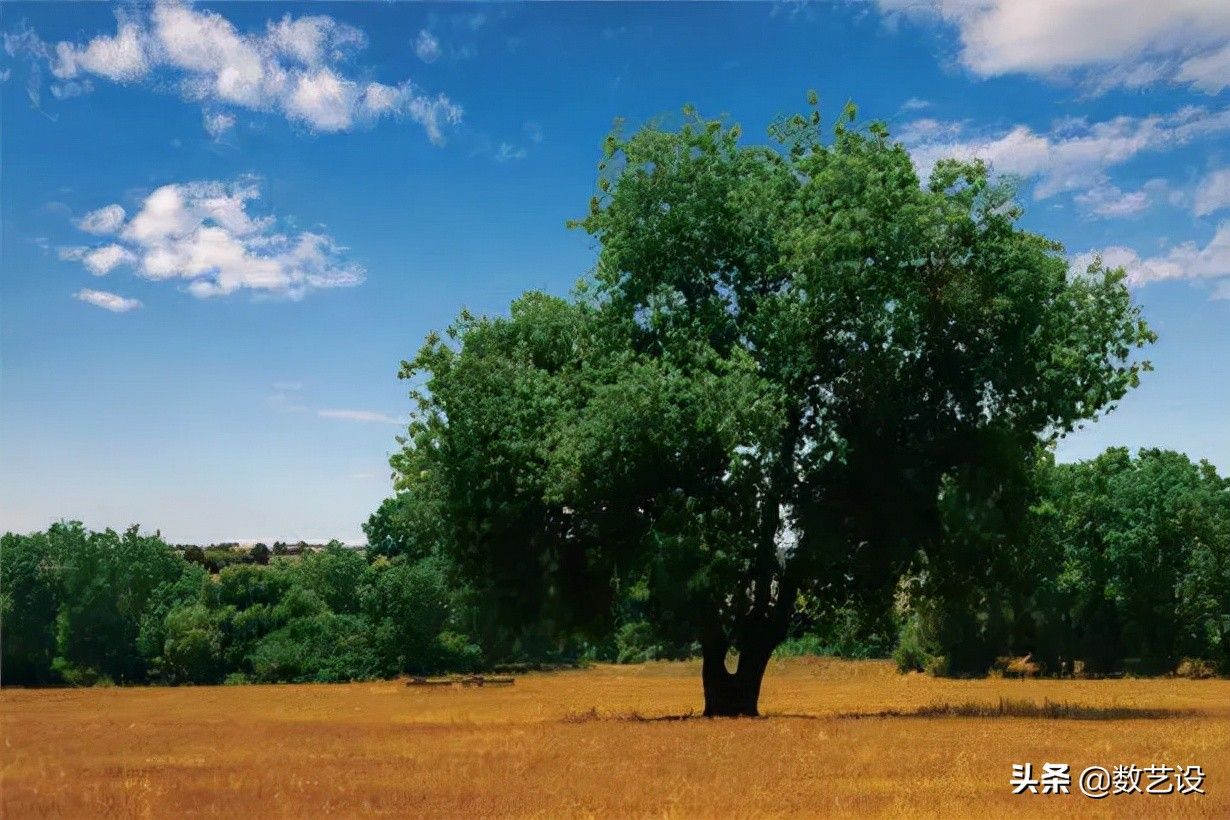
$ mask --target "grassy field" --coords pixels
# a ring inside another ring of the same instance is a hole
[[[798,659],[773,663],[764,685],[761,720],[676,719],[699,707],[699,669],[687,662],[526,675],[509,688],[407,687],[398,682],[332,685],[0,691],[3,722],[2,805],[4,818],[55,816],[350,816],[363,814],[457,816],[699,816],[810,815],[1230,817],[1230,681],[1144,680],[938,680],[919,675],[899,676],[886,663]],[[1205,794],[1082,796],[1073,778],[1071,795],[1011,795],[1012,763],[1069,762],[1075,775],[1089,765],[1202,765]]]

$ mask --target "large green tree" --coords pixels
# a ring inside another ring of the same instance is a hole
[[[701,119],[688,109],[677,130],[653,126],[607,138],[589,215],[576,224],[598,241],[598,266],[570,301],[531,292],[515,301],[507,318],[479,318],[463,313],[444,339],[433,335],[400,375],[417,380],[415,418],[392,465],[406,497],[428,499],[446,525],[448,550],[508,620],[533,620],[562,628],[606,627],[621,588],[644,584],[646,616],[660,630],[701,642],[706,715],[755,715],[764,669],[803,600],[881,598],[919,555],[944,566],[946,521],[955,509],[976,510],[1007,500],[1039,446],[1114,405],[1140,378],[1133,351],[1153,338],[1123,284],[1123,272],[1095,265],[1071,274],[1059,244],[1020,228],[1012,188],[991,179],[982,163],[939,162],[922,185],[907,151],[878,123],[860,129],[849,106],[826,138],[813,100],[810,112],[773,124],[771,145],[745,145],[736,126]]]

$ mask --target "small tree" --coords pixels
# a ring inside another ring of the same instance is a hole
[[[425,378],[403,450],[391,459],[399,489],[434,501],[448,529],[448,548],[507,620],[535,620],[560,627],[608,629],[613,602],[628,584],[645,584],[647,617],[658,629],[701,642],[706,715],[756,715],[762,676],[774,647],[785,637],[800,600],[856,600],[890,594],[899,574],[922,554],[943,565],[945,517],[957,498],[991,505],[1016,482],[1037,447],[1112,405],[1139,381],[1132,351],[1153,338],[1123,284],[1123,272],[1095,265],[1073,276],[1057,243],[1019,228],[1012,189],[992,181],[981,163],[939,162],[923,187],[905,149],[879,123],[857,130],[848,106],[828,143],[823,142],[817,110],[774,124],[775,146],[743,146],[737,128],[691,113],[677,132],[650,126],[628,137],[609,135],[590,215],[577,223],[601,245],[597,268],[572,302],[531,293],[515,301],[507,318],[460,317],[445,340],[433,335],[400,375]],[[733,672],[726,665],[732,648],[740,656]]]

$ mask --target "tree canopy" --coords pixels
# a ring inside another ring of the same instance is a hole
[[[1124,273],[1097,263],[1071,274],[1060,244],[1021,228],[1012,188],[977,162],[940,161],[922,184],[906,150],[878,123],[860,128],[849,105],[826,139],[814,97],[810,112],[773,123],[768,146],[744,144],[738,126],[701,118],[690,108],[676,130],[651,124],[626,137],[618,127],[606,140],[589,214],[575,223],[599,243],[598,265],[569,300],[528,292],[502,317],[461,316],[444,337],[432,335],[400,375],[417,380],[415,417],[393,464],[399,488],[441,523],[440,542],[509,621],[537,619],[564,629],[606,628],[619,590],[642,584],[650,623],[702,643],[706,714],[754,714],[767,657],[785,635],[802,597],[882,598],[919,558],[942,565],[952,524],[1019,500],[1018,488],[1041,446],[1114,406],[1148,366],[1133,354],[1154,338],[1124,286]],[[736,672],[724,662],[731,649],[740,654]]]

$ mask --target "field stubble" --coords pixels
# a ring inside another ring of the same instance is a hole
[[[0,771],[4,818],[55,816],[277,816],[385,814],[407,816],[724,816],[797,815],[1230,817],[1230,680],[947,680],[897,675],[887,663],[794,659],[771,664],[762,695],[762,720],[658,720],[687,715],[700,705],[699,670],[695,663],[665,663],[525,675],[509,687],[407,687],[396,681],[339,685],[13,690],[0,691],[5,749]],[[1202,765],[1207,795],[1114,795],[1098,802],[1080,795],[1074,781],[1069,795],[1011,795],[1012,763],[1065,762],[1078,774],[1086,765]]]

